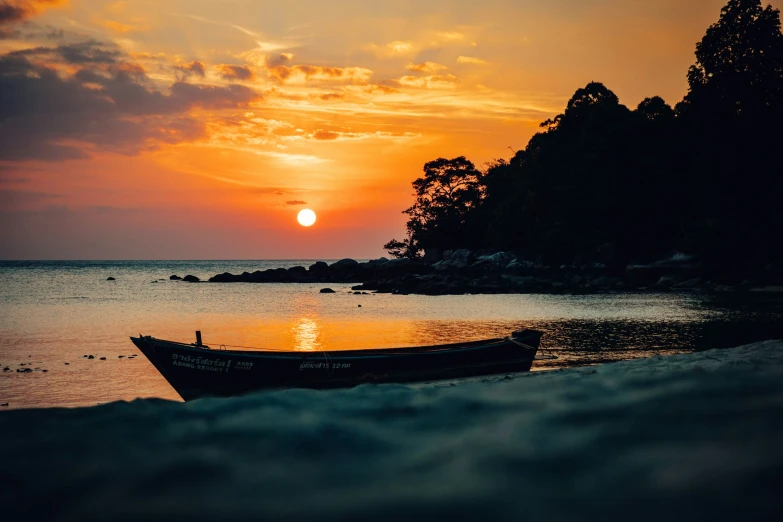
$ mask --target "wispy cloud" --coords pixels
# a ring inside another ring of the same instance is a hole
[[[463,64],[486,65],[489,63],[479,58],[464,56],[460,56],[457,58],[457,62]]]
[[[245,65],[233,65],[221,64],[216,66],[216,68],[223,79],[234,81],[247,81],[255,79],[255,74],[249,66]]]
[[[420,63],[411,63],[406,66],[407,69],[418,72],[428,73],[432,74],[442,70],[448,69],[448,67],[434,62],[428,61]]]

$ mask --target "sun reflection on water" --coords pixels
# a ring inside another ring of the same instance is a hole
[[[292,327],[294,339],[294,350],[299,351],[317,351],[322,349],[322,344],[320,340],[321,330],[317,322],[309,318],[300,318],[299,322]]]

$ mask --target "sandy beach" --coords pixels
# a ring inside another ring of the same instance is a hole
[[[161,400],[138,400],[88,408],[11,411],[0,416],[0,442],[3,452],[1,499],[6,520],[392,520],[437,517],[492,520],[769,520],[780,507],[777,483],[783,464],[783,341],[770,341],[739,347],[557,371],[414,386],[368,385],[338,392],[282,391],[228,399],[207,399],[184,404]]]

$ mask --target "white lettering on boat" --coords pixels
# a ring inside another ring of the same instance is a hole
[[[190,355],[172,354],[172,365],[201,371],[206,371],[222,373],[223,372],[228,373],[232,360],[227,361],[223,361],[215,359],[211,359],[201,356],[195,357]],[[239,361],[234,367],[235,370],[250,370],[254,367],[254,362],[244,361]]]
[[[345,369],[351,367],[351,363],[340,363],[318,362],[305,361],[300,364],[299,370],[318,369]]]

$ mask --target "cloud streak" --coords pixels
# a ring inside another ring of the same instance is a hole
[[[255,79],[255,74],[249,66],[245,65],[231,65],[221,64],[216,66],[216,68],[223,79],[231,81],[249,81]]]

